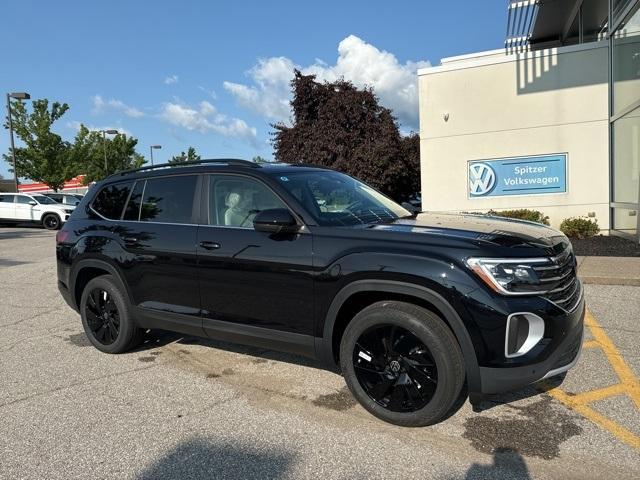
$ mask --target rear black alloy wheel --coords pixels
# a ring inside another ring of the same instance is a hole
[[[365,409],[375,416],[387,422],[402,426],[415,427],[435,424],[453,414],[461,404],[465,376],[464,359],[456,338],[448,326],[439,315],[420,306],[400,301],[379,301],[365,308],[355,315],[346,328],[340,342],[340,368],[350,391]]]
[[[395,412],[413,412],[426,406],[433,397],[438,383],[438,370],[429,350],[419,338],[409,331],[396,325],[379,325],[367,329],[357,340],[353,354],[353,361],[356,378],[368,396],[382,407]]]
[[[55,214],[47,214],[43,219],[43,225],[46,229],[51,230],[57,230],[60,226],[61,222],[59,217]]]
[[[114,343],[118,337],[120,330],[120,315],[117,307],[111,295],[105,290],[101,288],[94,288],[89,292],[85,308],[85,314],[88,326],[92,334],[97,341],[103,345],[109,345]]]
[[[122,353],[133,349],[144,340],[144,330],[139,328],[136,321],[131,312],[131,308],[128,301],[125,288],[117,278],[111,275],[102,275],[89,281],[84,288],[81,296],[79,308],[85,333],[89,340],[97,349],[106,353]]]

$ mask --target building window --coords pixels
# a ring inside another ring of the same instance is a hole
[[[615,116],[630,106],[640,101],[640,8],[636,7],[635,12],[629,15],[612,37],[612,54],[613,108],[611,113]]]
[[[611,61],[611,157],[612,190],[611,229],[616,232],[633,235],[640,241],[638,228],[640,209],[640,0],[611,0],[612,26],[617,29],[610,35]],[[618,19],[624,16],[623,21]]]
[[[614,157],[613,168],[614,184],[613,201],[623,203],[637,203],[639,199],[640,171],[640,107],[613,122],[612,130]]]

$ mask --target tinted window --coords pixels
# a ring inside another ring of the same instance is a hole
[[[33,199],[39,203],[42,204],[55,204],[59,203],[52,199],[47,196],[39,194],[35,194],[37,195],[33,195]]]
[[[47,196],[52,199],[56,201],[56,202],[60,202],[62,198],[63,198],[61,194],[48,194]]]
[[[106,186],[101,190],[93,201],[91,208],[105,218],[115,220],[120,219],[125,203],[129,195],[132,184],[132,182],[123,182]]]
[[[17,195],[16,198],[16,203],[25,204],[29,204],[30,201],[34,201],[33,200],[32,198],[27,196]]]
[[[285,204],[267,187],[262,183],[252,179],[230,175],[222,176],[211,177],[210,188],[209,224],[223,226],[253,228],[253,220],[258,213],[263,210],[278,208],[287,208]]]
[[[149,221],[171,223],[197,223],[192,220],[194,198],[197,176],[193,175],[184,175],[150,179],[146,181],[140,215],[140,221]]]
[[[124,215],[123,220],[139,221],[140,207],[145,181],[137,181],[128,202]]]
[[[5,203],[13,203],[14,201],[14,195],[0,195],[0,202]]]

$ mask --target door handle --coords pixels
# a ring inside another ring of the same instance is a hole
[[[219,243],[211,241],[201,241],[199,244],[200,247],[209,250],[219,249],[221,246]]]
[[[134,237],[124,237],[123,239],[126,245],[136,244],[138,240]]]

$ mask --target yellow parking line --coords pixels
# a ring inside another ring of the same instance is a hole
[[[585,315],[585,324],[589,327],[594,338],[600,345],[621,382],[626,388],[628,394],[632,399],[638,408],[640,408],[640,383],[629,366],[625,362],[619,351],[607,335],[604,330],[595,319],[588,309]]]
[[[584,404],[600,400],[606,398],[610,396],[618,395],[627,391],[624,385],[619,383],[617,384],[594,390],[588,391],[581,393],[577,394],[572,397],[572,402],[577,403]]]
[[[556,388],[548,391],[549,394],[566,405],[601,427],[611,433],[622,441],[635,448],[640,450],[640,438],[625,428],[596,411],[587,405],[574,401],[574,399],[561,390]]]
[[[583,343],[583,348],[599,348],[601,345],[595,340],[588,340]]]
[[[619,383],[605,387],[584,392],[571,396],[559,388],[552,388],[547,382],[541,385],[547,393],[568,407],[572,409],[634,448],[640,449],[640,437],[592,408],[587,404],[609,397],[626,393],[634,402],[637,408],[640,408],[640,383],[629,366],[625,362],[622,356],[614,344],[588,309],[585,314],[585,324],[590,330],[595,339],[584,342],[583,348],[601,348],[619,379]]]

